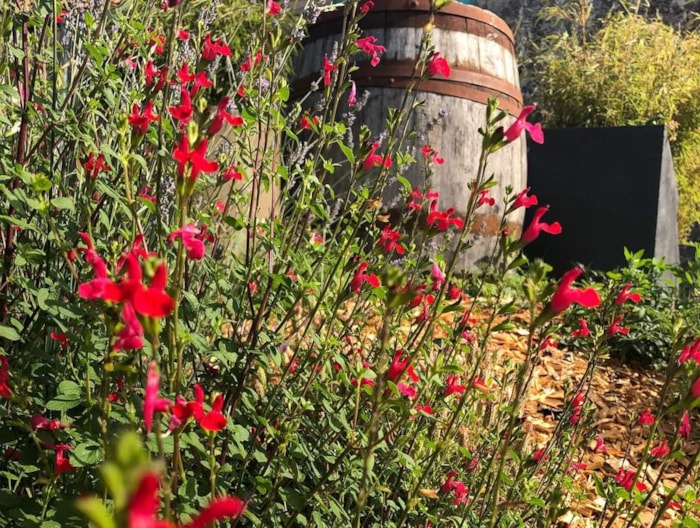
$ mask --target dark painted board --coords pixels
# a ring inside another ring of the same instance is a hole
[[[560,221],[564,232],[557,236],[543,234],[525,249],[530,258],[540,257],[555,267],[555,273],[561,273],[577,262],[601,270],[608,270],[625,264],[623,247],[635,250],[644,249],[647,256],[663,257],[669,262],[678,262],[678,250],[676,216],[677,206],[677,192],[670,151],[663,126],[545,130],[545,145],[528,144],[528,183],[542,204],[550,204],[550,210],[542,221]],[[536,208],[529,208],[525,223],[527,227]]]

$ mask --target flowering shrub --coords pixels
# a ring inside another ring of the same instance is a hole
[[[544,141],[540,127],[502,114],[493,100],[485,110],[479,170],[470,179],[471,198],[463,218],[430,187],[433,166],[451,162],[413,132],[402,132],[420,98],[420,82],[434,75],[449,77],[451,68],[425,29],[414,83],[403,106],[388,116],[384,134],[363,127],[355,138],[333,102],[349,97],[351,112],[359,112],[352,62],[382,60],[384,43],[359,38],[358,21],[373,10],[372,0],[344,4],[347,24],[337,56],[326,56],[317,83],[323,104],[310,110],[302,98],[292,100],[285,70],[315,13],[313,4],[301,16],[275,1],[252,3],[261,22],[241,52],[204,16],[197,18],[197,2],[171,0],[154,7],[145,2],[107,2],[58,10],[55,2],[36,2],[31,11],[3,4],[0,106],[3,258],[0,285],[0,432],[2,460],[1,519],[20,526],[203,527],[222,521],[237,526],[552,526],[577,491],[576,477],[586,470],[575,458],[589,439],[599,438],[586,395],[595,366],[628,321],[620,317],[635,298],[635,286],[607,295],[576,283],[583,272],[575,268],[558,284],[549,284],[544,263],[533,263],[525,272],[519,301],[505,297],[507,276],[527,264],[519,250],[537,236],[554,236],[564,228],[553,220],[508,233],[507,216],[519,208],[539,205],[528,190],[508,189],[503,204],[490,197],[489,156],[528,133]],[[599,483],[611,518],[635,519],[654,499],[659,519],[673,502],[687,518],[695,506],[683,487],[692,479],[697,453],[673,490],[662,487],[661,475],[691,437],[694,424],[689,411],[699,403],[697,345],[678,340],[666,398],[629,426],[643,428],[649,443],[640,460],[627,460],[617,477]],[[519,425],[527,392],[541,353],[572,304],[601,315],[601,325],[588,324],[590,370],[579,380],[548,444],[533,446]],[[465,279],[455,266],[460,252],[470,249],[474,212],[489,206],[501,211],[502,230],[491,256],[489,276]],[[404,166],[421,160],[426,185],[402,190],[403,216],[392,222],[378,197]],[[522,362],[502,364],[491,340],[495,334],[518,329],[526,338]],[[333,202],[333,176],[345,170],[357,184]],[[674,421],[675,437],[663,439],[651,418]],[[657,464],[660,478],[646,485],[641,471]]]
[[[665,369],[672,357],[676,340],[689,340],[700,333],[700,314],[697,301],[700,289],[697,279],[697,259],[684,266],[671,265],[659,260],[644,257],[643,250],[635,253],[626,250],[627,267],[607,272],[592,272],[588,277],[599,291],[608,291],[610,296],[619,291],[614,305],[627,307],[623,328],[632,328],[632,332],[622,330],[613,333],[611,354],[622,359],[635,359],[661,370]],[[583,311],[571,310],[566,316],[567,326],[576,327],[576,322],[591,316]],[[575,330],[572,337],[578,337]]]

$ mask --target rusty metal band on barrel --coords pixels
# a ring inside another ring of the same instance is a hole
[[[486,104],[490,98],[497,97],[499,101],[499,108],[514,116],[520,113],[522,106],[522,96],[519,90],[508,82],[478,72],[452,67],[450,79],[434,78],[424,80],[414,87],[420,91],[455,97]],[[358,70],[353,73],[353,79],[359,88],[394,88],[401,89],[415,83],[413,60],[404,61],[382,61],[381,67],[373,68],[367,63],[361,64]],[[318,73],[305,77],[294,82],[292,86],[292,98],[298,97],[307,92],[311,83],[319,79]]]
[[[433,24],[435,28],[450,31],[462,32],[478,36],[487,36],[514,53],[514,36],[507,24],[493,13],[477,7],[454,2],[434,14]],[[430,20],[430,9],[428,0],[374,0],[374,8],[358,23],[362,29],[411,27],[416,28],[425,26]],[[315,25],[309,28],[309,36],[304,40],[307,42],[341,33],[344,23],[343,8],[321,14]]]

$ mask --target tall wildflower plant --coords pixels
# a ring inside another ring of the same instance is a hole
[[[373,8],[371,0],[345,3],[346,27],[336,55],[325,59],[316,84],[327,102],[321,113],[291,99],[286,70],[319,6],[310,3],[300,16],[275,0],[251,3],[257,31],[244,36],[215,31],[216,3],[199,16],[188,0],[167,0],[160,5],[129,1],[60,6],[56,1],[2,4],[0,61],[0,164],[2,251],[0,290],[0,433],[2,473],[0,520],[20,526],[201,527],[223,522],[233,526],[552,526],[578,493],[577,476],[586,470],[577,460],[595,434],[586,391],[609,336],[622,331],[625,305],[577,283],[583,271],[571,270],[558,285],[548,284],[544,263],[529,266],[520,300],[508,296],[504,277],[527,264],[519,249],[539,236],[554,236],[564,229],[526,189],[511,189],[499,205],[487,193],[498,177],[488,172],[489,155],[527,134],[543,142],[542,128],[526,121],[530,108],[509,125],[492,100],[483,121],[479,169],[466,183],[472,191],[465,218],[455,214],[430,187],[433,165],[451,163],[406,127],[420,100],[420,82],[432,76],[450,77],[450,68],[425,27],[414,82],[401,105],[387,116],[386,133],[376,137],[366,127],[351,141],[337,101],[360,104],[352,77],[354,60],[381,61],[384,44],[360,35],[357,22]],[[638,421],[649,440],[638,470],[600,482],[609,519],[635,520],[650,507],[659,518],[676,505],[688,519],[694,505],[684,486],[692,481],[697,453],[673,490],[658,480],[641,490],[642,468],[661,462],[659,476],[673,462],[664,449],[686,449],[694,423],[689,411],[700,403],[698,343],[678,343],[678,365],[663,399]],[[534,447],[521,427],[523,404],[543,350],[571,304],[599,311],[608,331],[593,325],[588,372],[576,384],[551,440]],[[501,208],[503,230],[490,260],[492,274],[467,280],[456,272],[457,255],[469,247],[473,213],[488,206]],[[423,165],[427,185],[403,190],[401,219],[390,223],[380,201],[385,185],[409,162]],[[523,361],[503,363],[491,337],[517,329],[526,339]],[[507,216],[519,207],[543,207],[523,234],[506,232]],[[677,420],[677,434],[664,445],[650,418]],[[333,175],[345,171],[354,184],[339,203],[334,197]]]

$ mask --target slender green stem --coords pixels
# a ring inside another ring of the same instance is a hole
[[[216,496],[216,468],[215,445],[215,433],[210,431],[209,436],[209,457],[210,473],[209,477],[210,481],[210,490],[212,501]]]
[[[380,347],[376,370],[379,374],[373,390],[372,411],[368,427],[368,445],[362,450],[363,462],[363,468],[355,511],[354,528],[360,528],[362,511],[369,496],[368,481],[378,434],[379,423],[386,384],[385,374],[387,370],[389,361],[388,344],[390,335],[389,330],[392,317],[392,310],[387,306],[380,331]]]

